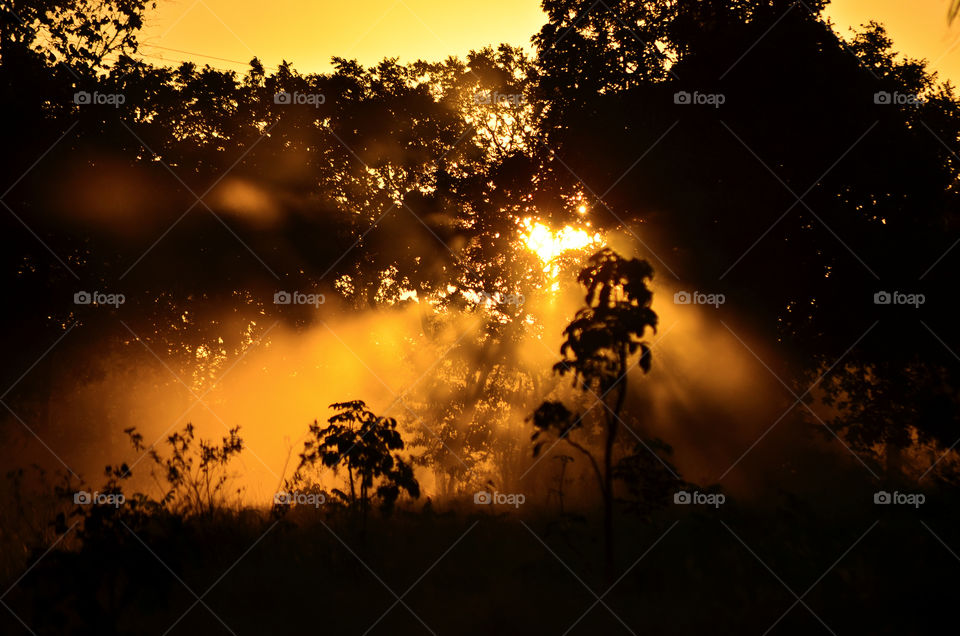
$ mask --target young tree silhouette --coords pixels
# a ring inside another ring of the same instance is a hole
[[[651,368],[650,347],[642,340],[648,328],[655,331],[658,318],[651,308],[652,292],[646,284],[653,275],[653,269],[647,261],[640,259],[625,259],[608,247],[592,256],[577,278],[587,289],[585,304],[564,331],[566,338],[561,347],[562,360],[554,366],[554,371],[562,375],[572,372],[575,386],[585,393],[594,394],[603,406],[602,427],[603,448],[600,461],[586,445],[571,438],[572,433],[583,428],[586,412],[575,414],[560,402],[546,400],[535,411],[533,421],[537,430],[533,436],[535,457],[546,442],[540,439],[543,434],[551,432],[586,456],[593,467],[603,499],[604,515],[604,550],[608,575],[612,575],[614,551],[613,522],[614,488],[614,447],[620,428],[621,414],[627,393],[627,375],[631,368],[630,360],[639,350],[640,354],[637,363],[646,374]]]
[[[365,525],[371,498],[378,497],[383,511],[390,511],[403,490],[414,498],[419,498],[420,490],[411,465],[403,461],[396,452],[405,448],[395,419],[378,416],[368,409],[363,401],[355,400],[329,405],[337,412],[328,419],[329,426],[321,428],[316,421],[310,426],[311,439],[306,441],[294,479],[301,478],[303,469],[315,466],[318,462],[335,470],[343,466],[347,469],[349,493],[335,488],[332,492],[353,507],[358,505]]]

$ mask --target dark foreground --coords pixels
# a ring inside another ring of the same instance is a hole
[[[616,576],[606,581],[594,522],[525,510],[519,513],[462,503],[458,512],[400,511],[387,519],[372,519],[365,532],[343,512],[295,510],[283,517],[251,512],[189,522],[170,517],[111,517],[73,527],[67,537],[48,553],[38,550],[26,562],[27,571],[3,597],[0,632],[4,634],[445,634],[931,634],[937,625],[952,625],[960,566],[956,505],[942,492],[918,508],[874,505],[868,492],[851,503],[833,502],[827,512],[785,495],[777,506],[761,507],[729,501],[718,510],[672,505],[645,523],[631,516],[619,519]]]

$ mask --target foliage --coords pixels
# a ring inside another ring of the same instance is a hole
[[[336,413],[329,418],[327,427],[322,427],[315,421],[309,428],[310,438],[305,443],[295,475],[303,475],[303,471],[319,464],[335,471],[346,468],[349,490],[333,489],[334,494],[352,507],[358,507],[365,519],[371,501],[375,498],[379,500],[381,509],[385,512],[391,511],[403,490],[413,498],[419,498],[420,490],[411,465],[404,461],[397,452],[404,449],[404,444],[395,419],[376,415],[368,409],[363,401],[355,400],[329,405]]]
[[[627,371],[626,360],[639,350],[640,356],[638,363],[645,373],[650,371],[650,347],[642,340],[648,328],[656,330],[657,316],[650,307],[653,295],[646,282],[653,277],[653,269],[647,261],[639,259],[624,259],[608,247],[591,256],[588,265],[579,273],[578,282],[586,287],[585,307],[579,310],[576,316],[563,332],[566,338],[561,347],[561,355],[565,358],[554,366],[554,370],[561,375],[572,372],[584,391],[597,391],[604,395],[619,382]]]
[[[369,67],[338,57],[331,72],[302,74],[287,63],[270,70],[255,58],[243,73],[192,64],[155,66],[135,56],[149,2],[11,0],[0,14],[0,96],[11,127],[0,166],[10,177],[0,229],[0,287],[9,308],[2,342],[9,358],[7,383],[21,382],[10,406],[30,422],[52,421],[49,404],[58,380],[97,377],[97,365],[57,365],[47,356],[22,383],[16,375],[36,362],[35,344],[82,324],[86,338],[65,338],[56,350],[67,360],[89,359],[109,342],[122,351],[139,346],[116,326],[116,311],[80,309],[70,301],[80,278],[94,288],[130,285],[124,320],[149,346],[194,366],[199,347],[217,350],[217,360],[241,357],[251,323],[257,336],[271,317],[301,326],[315,319],[316,311],[265,302],[277,287],[339,293],[353,309],[398,305],[407,290],[440,315],[424,317],[424,342],[445,310],[464,309],[464,292],[508,292],[543,285],[542,262],[515,247],[517,220],[532,214],[561,225],[576,217],[572,201],[583,201],[598,232],[633,228],[655,248],[659,271],[716,285],[784,359],[799,393],[830,369],[819,398],[842,409],[830,423],[858,452],[875,452],[878,445],[953,453],[959,417],[957,362],[939,340],[950,332],[956,256],[959,160],[951,148],[960,135],[960,106],[953,88],[940,82],[924,62],[899,55],[883,26],[870,22],[848,38],[825,21],[823,0],[697,0],[601,3],[547,0],[533,58],[512,46],[488,48],[436,63],[387,60]],[[468,344],[485,352],[477,376],[450,374],[477,391],[450,401],[431,452],[438,457],[460,442],[469,471],[450,470],[459,488],[476,477],[487,460],[510,452],[510,440],[486,439],[476,428],[505,385],[485,378],[512,376],[510,349],[528,329],[523,310],[500,306],[483,315],[483,330]],[[563,368],[614,402],[626,386],[616,383],[619,354],[599,328],[568,332]],[[923,291],[932,302],[915,313],[879,312],[867,291],[887,287]],[[227,185],[241,184],[269,203],[255,215],[238,214],[227,202]],[[677,91],[720,92],[727,98],[722,110],[678,104]],[[118,107],[75,103],[77,90],[125,95]],[[325,94],[319,106],[276,104],[277,91]],[[241,336],[224,335],[223,314],[242,316]],[[878,92],[918,97],[908,105],[879,104]],[[625,351],[648,365],[641,336],[633,335]],[[211,212],[183,214],[216,183],[204,200]],[[517,96],[517,104],[485,99],[493,93]],[[605,325],[623,337],[629,323]],[[889,346],[918,331],[910,346]],[[259,256],[250,259],[237,238]]]
[[[600,400],[610,400],[614,405],[603,412],[607,428],[615,432],[627,390],[628,360],[639,351],[640,355],[637,363],[646,374],[651,368],[651,347],[642,340],[648,328],[655,330],[658,316],[651,308],[652,292],[646,284],[654,273],[648,262],[640,259],[625,259],[607,247],[592,256],[578,276],[578,281],[587,289],[584,306],[564,330],[565,339],[561,346],[562,360],[554,365],[554,371],[561,375],[572,373],[575,385],[586,393],[592,393]],[[560,402],[547,401],[540,405],[534,415],[533,421],[538,430],[533,436],[536,441],[541,432],[554,431],[559,437],[572,444],[571,432],[584,426],[584,414],[573,414]],[[544,442],[540,441],[534,446],[534,456],[538,454]]]
[[[585,305],[563,332],[566,338],[561,347],[562,360],[553,367],[561,375],[572,372],[575,386],[592,395],[604,409],[602,417],[602,450],[596,454],[585,442],[573,440],[572,433],[585,428],[586,412],[575,414],[559,401],[545,401],[534,412],[533,455],[537,456],[546,442],[541,436],[550,434],[579,451],[590,461],[604,502],[604,535],[608,577],[613,561],[613,520],[615,464],[615,447],[622,422],[621,414],[626,396],[630,358],[639,351],[638,363],[645,374],[651,369],[650,347],[642,340],[648,328],[656,330],[657,316],[650,307],[653,295],[647,284],[654,271],[646,260],[624,258],[609,248],[604,248],[592,256],[577,278],[586,289]]]
[[[686,485],[678,476],[678,471],[666,458],[672,454],[672,448],[660,440],[655,439],[642,443],[638,442],[634,443],[630,452],[619,459],[614,468],[614,477],[624,486],[627,496],[618,499],[624,506],[624,510],[645,520],[650,520],[655,512],[663,509],[670,503],[674,492]]]
[[[227,505],[227,491],[231,476],[227,465],[243,450],[243,442],[238,427],[233,427],[219,444],[202,439],[196,439],[193,425],[188,423],[183,429],[168,436],[166,441],[171,453],[164,458],[152,445],[149,449],[143,444],[143,436],[132,427],[125,430],[136,450],[147,455],[153,463],[155,470],[150,473],[163,493],[157,503],[160,507],[186,517],[195,516],[210,516]],[[115,481],[130,477],[130,470],[125,464],[118,467],[108,468],[110,477]]]

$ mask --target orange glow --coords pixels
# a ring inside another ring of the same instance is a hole
[[[851,27],[859,29],[861,25],[873,20],[883,24],[894,43],[894,49],[907,56],[927,59],[932,69],[940,74],[939,80],[956,80],[960,75],[960,21],[950,25],[947,20],[948,3],[944,1],[930,2],[904,2],[900,0],[833,0],[826,8],[824,14],[833,21],[835,30],[847,40],[852,34],[847,30]]]
[[[240,71],[246,70],[246,62],[256,55],[270,68],[288,59],[300,72],[329,72],[331,55],[354,58],[369,66],[387,57],[399,56],[401,63],[421,59],[437,61],[500,42],[529,47],[529,40],[547,20],[536,0],[494,0],[484,3],[454,3],[423,0],[396,2],[389,0],[360,0],[347,4],[320,3],[292,0],[265,12],[259,3],[249,0],[207,0],[203,2],[163,2],[147,16],[141,53],[151,63],[176,65],[182,60]],[[884,23],[902,54],[928,59],[944,80],[960,78],[960,24],[947,25],[947,2],[905,2],[901,0],[833,0],[824,12],[839,33],[848,38],[848,30],[874,19]]]
[[[527,217],[520,221],[521,228],[520,237],[524,245],[538,256],[545,266],[544,272],[549,271],[552,264],[559,256],[569,251],[586,251],[591,248],[597,249],[605,243],[599,231],[591,235],[586,229],[573,227],[569,225],[555,231],[541,222]]]
[[[462,57],[470,50],[505,42],[515,46],[529,46],[530,37],[547,21],[537,0],[493,0],[483,3],[453,3],[434,0],[359,0],[349,3],[322,3],[294,0],[277,4],[265,12],[262,3],[251,0],[206,0],[202,2],[162,2],[147,16],[141,52],[149,63],[177,65],[181,59],[242,72],[251,58],[257,55],[269,70],[287,59],[299,72],[328,72],[332,70],[331,57],[336,56],[359,60],[363,65],[374,65],[386,57],[399,57],[402,64],[420,59],[439,61],[452,54]]]

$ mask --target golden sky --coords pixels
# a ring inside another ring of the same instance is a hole
[[[418,59],[441,60],[452,54],[463,56],[468,50],[502,42],[525,46],[546,20],[537,0],[484,0],[480,2],[464,0],[280,0],[276,2],[257,0],[159,0],[159,6],[148,20],[143,43],[243,62],[257,55],[266,66],[277,66],[284,58],[302,72],[330,70],[330,59],[333,55],[358,59],[367,66],[387,57],[399,57],[402,62]],[[142,52],[172,60],[188,59],[216,67],[243,70],[245,65],[144,46]],[[162,63],[151,56],[150,61]]]
[[[873,19],[884,24],[893,40],[895,49],[911,57],[924,58],[929,62],[932,69],[938,71],[941,82],[950,79],[956,85],[960,80],[960,18],[951,25],[946,20],[948,0],[835,0],[827,7],[827,14],[834,22],[838,31],[846,37],[850,26],[858,26]]]
[[[365,64],[372,64],[387,56],[398,56],[403,62],[415,59],[441,60],[450,54],[463,55],[471,49],[501,42],[525,46],[546,19],[537,0],[357,0],[332,2],[325,0],[282,0],[268,4],[258,0],[159,0],[159,6],[148,18],[142,51],[152,62],[189,60],[221,68],[243,70],[255,54],[270,68],[286,59],[302,72],[330,70],[329,59],[334,55],[358,59]],[[886,24],[899,50],[912,56],[927,58],[943,79],[960,77],[960,19],[952,26],[946,23],[947,0],[834,0],[827,12],[842,33],[850,26],[876,19]]]

